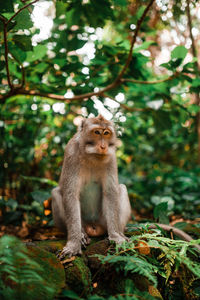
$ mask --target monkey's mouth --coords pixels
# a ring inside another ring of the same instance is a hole
[[[99,158],[104,158],[108,156],[108,153],[95,153],[95,157],[96,156]]]

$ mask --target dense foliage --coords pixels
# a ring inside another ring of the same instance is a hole
[[[27,249],[17,238],[9,236],[5,236],[1,238],[0,247],[1,268],[0,271],[0,293],[1,299],[27,299],[35,299],[41,295],[45,299],[52,299],[55,294],[55,287],[52,286],[52,283],[48,282],[45,279],[44,273],[47,272],[38,263],[29,257]]]
[[[187,35],[179,39],[187,44],[191,25],[187,19],[192,14],[195,29],[199,21],[194,15],[196,4],[183,1],[171,3],[167,1],[150,1],[149,11],[145,11],[146,1],[105,1],[101,4],[97,1],[36,1],[38,6],[46,4],[46,13],[53,22],[53,26],[46,37],[40,36],[40,32],[33,21],[37,12],[29,1],[9,1],[1,4],[1,75],[2,103],[0,128],[2,138],[1,152],[3,164],[1,175],[1,203],[4,219],[8,223],[20,219],[24,210],[29,212],[29,218],[34,220],[34,215],[43,215],[42,201],[49,197],[48,192],[58,179],[62,162],[64,146],[75,131],[73,120],[77,123],[79,115],[89,116],[92,112],[97,115],[101,102],[119,126],[119,132],[123,131],[122,144],[118,151],[120,180],[128,185],[131,198],[135,207],[148,213],[152,211],[153,207],[166,199],[170,200],[169,210],[189,218],[198,216],[200,206],[199,193],[200,182],[198,177],[200,170],[197,166],[198,148],[197,122],[199,109],[198,103],[191,100],[199,93],[200,81],[197,70],[197,59],[191,55],[183,43],[177,45],[172,41],[169,47],[172,51],[168,63],[163,56],[160,67],[155,64],[155,54],[159,55],[165,47],[165,43],[157,43],[158,37],[175,30],[174,21],[186,29]],[[183,10],[189,5],[189,15]],[[130,40],[134,49],[130,51]],[[162,50],[155,52],[156,47]]]
[[[198,60],[199,13],[200,9],[198,1],[182,0],[175,1],[161,0],[142,1],[132,0],[75,0],[64,1],[52,0],[44,1],[10,0],[0,2],[0,101],[1,105],[0,124],[1,141],[0,151],[2,166],[0,174],[0,217],[3,225],[13,224],[18,226],[23,220],[32,225],[52,225],[51,213],[46,203],[50,196],[50,191],[57,183],[60,173],[65,145],[74,133],[82,116],[96,115],[100,112],[115,121],[121,142],[117,152],[120,181],[127,185],[134,212],[148,219],[152,218],[167,223],[174,214],[187,219],[195,219],[199,217],[200,209],[200,82]],[[176,252],[177,258],[173,262],[175,270],[185,258],[187,244]],[[167,253],[159,247],[164,256],[171,255],[168,261],[172,260],[174,245],[169,243]],[[150,262],[148,277],[158,266],[146,259],[145,269]],[[199,226],[197,223],[195,233],[195,237],[199,237]],[[126,264],[124,256],[121,257],[120,265]],[[190,265],[190,272],[197,268]],[[127,292],[130,285],[127,281]],[[44,11],[43,15],[39,15],[40,11]],[[37,25],[38,18],[42,22]],[[138,260],[134,253],[133,259]],[[155,281],[152,276],[149,280]]]

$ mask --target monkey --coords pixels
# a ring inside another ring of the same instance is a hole
[[[125,227],[129,220],[131,215],[131,206],[129,200],[126,186],[118,183],[118,174],[116,158],[116,150],[117,138],[115,129],[112,121],[108,121],[102,115],[92,118],[84,118],[76,133],[68,142],[65,149],[64,159],[58,186],[52,190],[52,210],[54,222],[56,226],[67,234],[67,242],[62,251],[60,256],[60,260],[67,255],[70,257],[82,253],[81,246],[86,247],[90,242],[90,237],[107,234],[110,241],[114,241],[118,245],[129,239],[124,235]]]
[[[104,236],[107,232],[109,239],[119,244],[128,239],[124,235],[125,227],[131,216],[131,209],[126,186],[118,183],[118,177],[115,150],[117,141],[115,130],[112,122],[105,120],[101,115],[95,118],[84,119],[77,132],[68,143],[65,150],[64,161],[58,186],[52,190],[52,208],[54,223],[59,229],[67,234],[68,240],[61,254],[60,259],[66,255],[72,256],[81,253],[81,245],[85,247],[90,243],[90,237]],[[165,224],[151,224],[148,228],[157,228],[157,225],[166,231],[172,231],[174,234],[187,241],[193,238],[181,230]],[[200,246],[194,245],[199,251]]]

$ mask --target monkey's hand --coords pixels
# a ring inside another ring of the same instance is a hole
[[[82,230],[81,237],[81,243],[84,248],[86,248],[86,246],[90,244],[91,240],[88,235],[84,230]]]
[[[81,243],[76,242],[72,241],[68,241],[66,245],[63,249],[60,255],[59,254],[59,259],[63,259],[67,254],[69,258],[71,257],[82,253],[81,248]]]

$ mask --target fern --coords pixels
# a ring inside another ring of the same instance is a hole
[[[12,236],[3,236],[0,240],[0,299],[35,299],[35,290],[39,289],[43,291],[44,295],[46,295],[45,299],[52,299],[54,293],[54,289],[49,286],[46,286],[42,277],[40,274],[41,269],[40,265],[33,260],[29,258],[27,250],[23,243],[16,238]]]
[[[108,255],[105,257],[102,255],[96,255],[101,261],[102,263],[106,263],[108,262],[112,264],[115,264],[117,271],[122,270],[124,271],[125,275],[130,271],[132,273],[137,273],[140,275],[144,276],[151,281],[155,285],[157,285],[157,280],[154,274],[158,272],[158,268],[155,266],[149,263],[142,257],[140,257],[136,255],[132,256],[128,255],[119,255],[115,254],[117,255]]]
[[[138,274],[144,276],[156,286],[157,284],[157,280],[156,275],[158,274],[166,279],[166,283],[173,273],[175,269],[177,272],[182,264],[194,275],[196,279],[200,278],[200,264],[198,261],[198,256],[197,251],[192,248],[195,244],[200,244],[200,240],[188,242],[181,240],[174,240],[161,236],[161,233],[159,229],[155,229],[151,234],[146,232],[139,235],[133,235],[130,242],[127,242],[120,246],[117,246],[115,253],[109,253],[107,256],[95,255],[100,259],[102,263],[109,263],[114,265],[117,271],[122,270],[124,271],[125,275],[129,272]],[[147,254],[143,254],[138,245],[138,243],[145,244],[147,249],[149,246],[149,251],[154,252],[153,257]],[[143,227],[143,232],[149,228]]]

